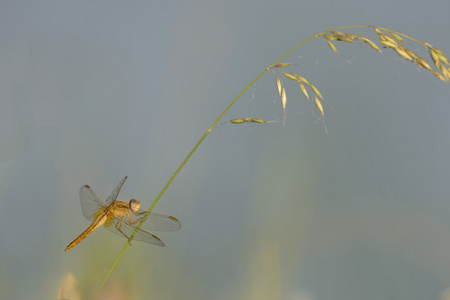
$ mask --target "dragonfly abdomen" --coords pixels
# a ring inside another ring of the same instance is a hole
[[[89,235],[98,228],[104,224],[108,217],[106,214],[102,214],[104,215],[99,215],[88,228],[73,241],[69,244],[65,250],[67,252],[69,251],[88,236]]]

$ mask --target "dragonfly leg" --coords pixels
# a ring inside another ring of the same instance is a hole
[[[141,223],[140,222],[142,219],[142,217],[137,219],[138,220],[132,221],[132,220],[130,216],[129,217],[129,213],[127,213],[129,221],[130,224],[133,225],[137,223]],[[129,211],[133,214],[137,216],[141,216],[145,214],[146,214],[146,212],[138,213],[136,213],[131,211]]]
[[[128,218],[128,221],[130,225],[133,225],[140,222],[143,219],[141,218],[140,218],[133,222],[133,221],[131,218],[129,213],[127,212],[126,214]],[[139,229],[138,233],[139,232],[144,233],[148,235],[148,236],[152,236],[154,238],[159,241],[161,241],[158,237],[150,233],[149,232],[142,229]],[[136,213],[130,212],[132,213],[139,216],[145,214],[146,212],[138,214]],[[124,214],[121,219],[121,225],[123,222],[123,220],[125,216]],[[131,246],[131,243],[130,244]]]
[[[130,225],[133,225],[140,222],[143,219],[141,218],[140,218],[135,221],[132,220],[128,211],[126,214],[128,218],[128,221]],[[131,212],[132,213],[136,215],[141,215],[143,214],[138,214]],[[121,220],[122,220],[122,224],[123,222],[123,218],[126,216],[124,215]],[[140,229],[140,230],[145,232],[144,230]],[[130,244],[131,246],[131,241]]]
[[[115,228],[124,235],[124,237],[128,239],[129,241],[129,238],[121,229],[125,216],[121,216],[123,217],[121,218],[120,219],[115,225]],[[130,244],[131,246],[131,241]]]
[[[129,214],[130,213],[127,213],[128,221],[130,225],[133,225],[142,219],[142,218],[137,219],[139,220],[134,221],[132,220]]]

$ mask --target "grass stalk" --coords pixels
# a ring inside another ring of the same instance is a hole
[[[324,100],[321,94],[316,87],[303,77],[294,73],[281,71],[281,69],[293,64],[287,63],[279,64],[285,58],[300,47],[313,40],[319,37],[324,37],[334,52],[340,55],[333,42],[342,42],[353,43],[357,41],[362,41],[377,51],[382,52],[380,48],[373,42],[366,37],[354,34],[348,34],[336,31],[340,30],[354,28],[360,28],[373,29],[378,34],[379,38],[378,42],[382,44],[381,48],[390,48],[394,50],[402,57],[416,64],[421,68],[427,69],[443,81],[448,83],[450,79],[450,71],[448,65],[447,57],[439,49],[435,48],[428,44],[410,37],[402,33],[388,29],[362,25],[355,26],[345,26],[332,28],[317,34],[304,41],[293,48],[268,67],[244,88],[231,102],[206,131],[172,175],[168,181],[154,201],[130,238],[126,243],[111,266],[99,288],[98,293],[99,293],[128,247],[136,233],[172,182],[198,148],[217,125],[222,118],[244,93],[269,70],[273,70],[277,79],[277,84],[280,92],[279,78],[276,71],[282,74],[287,78],[298,82],[304,95],[309,99],[305,86],[309,86],[315,95],[315,104],[323,119],[324,112],[320,99]],[[421,58],[408,49],[401,37],[420,44],[427,48],[438,71],[434,70]],[[247,118],[226,121],[220,125],[227,123],[241,124],[250,122],[259,123],[274,123],[274,121],[264,121],[259,119]],[[286,98],[284,94],[283,105],[284,110]]]

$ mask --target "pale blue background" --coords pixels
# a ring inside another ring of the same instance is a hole
[[[288,97],[286,126],[249,124],[220,126],[205,140],[154,210],[176,216],[184,224],[181,232],[156,234],[168,245],[165,249],[135,242],[122,257],[105,290],[136,299],[295,299],[307,300],[348,299],[450,299],[450,180],[449,85],[386,50],[384,55],[359,45],[336,44],[343,58],[334,54],[320,38],[299,49],[284,61],[297,64],[289,69],[314,82],[330,105],[324,103],[327,136],[321,120],[293,83],[285,81]],[[393,29],[430,43],[450,55],[448,0],[422,1],[345,1],[0,1],[0,299],[56,299],[61,284],[68,274],[77,280],[76,288],[85,298],[93,294],[126,241],[101,229],[67,254],[63,249],[90,224],[82,216],[77,190],[84,184],[90,185],[103,200],[125,175],[129,176],[119,199],[138,198],[147,209],[166,182],[211,123],[248,83],[288,50],[315,34],[340,25],[374,25]],[[241,98],[223,120],[249,116],[278,121],[284,119],[273,74],[268,73]],[[371,30],[349,30],[373,38]],[[428,59],[428,53],[414,44],[413,48]]]

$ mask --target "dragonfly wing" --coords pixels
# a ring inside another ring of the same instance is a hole
[[[109,206],[112,202],[116,200],[121,189],[123,185],[127,178],[127,176],[125,176],[112,192],[108,198],[106,200],[106,205]]]
[[[165,232],[170,231],[176,231],[181,229],[181,224],[176,218],[167,215],[150,212],[149,216],[147,217],[145,221],[140,228],[151,231],[161,231]],[[133,221],[133,226],[137,226],[146,212],[145,210],[140,210],[136,213],[141,216],[134,215],[130,213],[130,215]]]
[[[99,199],[94,192],[90,186],[86,185],[82,186],[84,187],[81,187],[79,192],[81,205],[83,214],[85,218],[92,221],[93,220],[96,213],[101,209],[103,210],[105,207],[104,205]]]
[[[113,222],[104,226],[106,229],[120,236],[125,237],[124,234],[126,235],[126,238],[129,238],[136,228],[129,224],[127,220],[124,220],[121,226],[116,224],[120,223],[120,217],[118,217],[113,219]],[[136,241],[141,241],[155,245],[165,247],[165,245],[159,238],[144,230],[139,229],[133,239],[133,241],[138,240]],[[121,233],[115,226],[120,227]],[[126,215],[124,219],[127,219]]]

